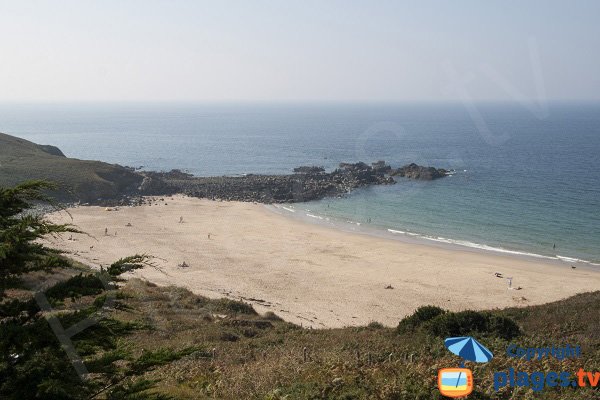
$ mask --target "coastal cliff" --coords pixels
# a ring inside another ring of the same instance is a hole
[[[23,139],[0,133],[0,186],[9,187],[27,180],[38,179],[52,181],[59,187],[51,193],[57,200],[67,202],[77,201],[95,203],[102,199],[116,199],[136,194],[143,177],[129,168],[97,161],[80,160],[66,157],[58,147],[46,145],[39,145]]]

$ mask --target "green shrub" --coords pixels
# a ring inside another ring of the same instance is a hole
[[[82,296],[95,295],[102,293],[104,290],[104,284],[96,275],[92,274],[85,275],[79,274],[67,280],[58,283],[46,291],[46,295],[52,303],[69,298],[74,299]]]
[[[434,306],[422,306],[417,309],[413,314],[402,319],[399,324],[397,328],[399,333],[403,333],[413,331],[421,326],[426,322],[430,320],[446,313],[446,311],[438,307]]]
[[[283,321],[283,319],[274,313],[270,311],[269,311],[264,314],[263,319],[270,321]]]
[[[476,334],[480,336],[492,336],[506,339],[510,339],[520,335],[521,331],[517,324],[511,318],[495,315],[489,312],[466,311],[458,312],[448,312],[436,306],[424,306],[417,309],[412,315],[408,316],[401,320],[397,328],[398,333],[404,333],[416,330],[422,328],[426,331],[436,336],[446,337],[465,336]]]
[[[371,321],[367,326],[368,328],[373,329],[382,329],[385,327],[379,322],[375,321]]]
[[[488,330],[495,333],[495,336],[497,336],[507,340],[518,336],[521,334],[521,330],[515,321],[508,317],[503,316],[491,315],[488,326]]]
[[[218,303],[218,308],[226,312],[231,312],[239,314],[256,315],[258,314],[251,305],[247,303],[241,301],[237,301],[225,298],[218,300],[217,305]]]
[[[464,311],[460,312],[450,312],[439,315],[428,322],[426,326],[428,331],[437,336],[445,337],[466,336],[476,334],[479,336],[493,336],[506,339],[510,339],[520,335],[520,330],[517,324],[511,318],[494,315],[488,312]]]

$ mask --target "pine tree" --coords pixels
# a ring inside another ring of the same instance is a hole
[[[139,377],[152,368],[175,360],[195,350],[191,348],[178,351],[163,349],[147,353],[136,359],[119,346],[119,340],[140,327],[106,317],[95,317],[102,308],[109,293],[115,294],[116,288],[106,283],[116,281],[122,272],[143,267],[146,263],[147,256],[136,255],[119,260],[100,273],[80,274],[47,289],[42,297],[50,304],[59,304],[66,299],[75,299],[80,296],[96,296],[92,305],[83,309],[62,311],[56,317],[40,305],[39,296],[26,299],[10,297],[8,289],[23,288],[22,278],[28,274],[41,271],[49,273],[57,269],[71,267],[69,260],[61,256],[61,252],[44,246],[41,241],[44,237],[66,233],[80,233],[74,226],[51,223],[33,209],[36,204],[53,204],[42,192],[54,186],[42,181],[29,181],[11,188],[0,188],[0,399],[89,399],[96,398],[119,399],[165,399],[164,395],[149,393],[155,383]],[[67,328],[92,317],[95,323],[77,335],[73,341],[74,351],[85,360],[87,376],[78,375],[73,362],[58,339],[50,324],[57,323]]]
[[[69,267],[66,259],[59,257],[60,252],[46,247],[38,241],[45,236],[68,232],[74,233],[78,232],[73,226],[50,223],[40,215],[30,211],[34,208],[34,202],[49,204],[53,203],[41,191],[53,188],[52,184],[42,181],[29,181],[11,188],[0,188],[0,300],[4,297],[7,289],[19,287],[21,276],[34,271],[50,271],[54,269]]]

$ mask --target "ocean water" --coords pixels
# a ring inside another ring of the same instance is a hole
[[[396,185],[361,188],[346,197],[294,205],[293,210],[345,223],[349,221],[393,234],[419,236],[432,240],[519,253],[530,253],[552,258],[561,257],[569,263],[579,259],[600,264],[600,103],[549,103],[546,112],[537,112],[517,104],[481,103],[469,111],[461,103],[449,104],[118,104],[0,105],[0,131],[40,143],[56,145],[69,157],[99,160],[152,170],[182,169],[198,175],[232,175],[248,173],[288,173],[298,165],[320,165],[332,170],[340,162],[385,160],[394,167],[412,162],[457,170],[453,176],[430,182],[400,180]]]

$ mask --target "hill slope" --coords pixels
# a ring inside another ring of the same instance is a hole
[[[59,189],[52,195],[62,201],[69,201],[80,200],[84,202],[96,202],[100,199],[114,199],[135,192],[143,178],[138,174],[127,168],[98,161],[91,161],[68,158],[55,146],[41,145],[16,137],[0,133],[0,186],[12,186],[29,179],[42,179],[52,181],[59,185]]]
[[[125,340],[129,349],[136,354],[157,352],[160,348],[176,351],[193,347],[200,349],[194,353],[146,373],[144,378],[160,382],[153,390],[177,399],[358,399],[421,400],[443,399],[438,390],[436,378],[438,369],[458,366],[460,359],[444,348],[444,335],[436,334],[432,328],[452,327],[448,324],[417,327],[401,332],[394,328],[386,328],[375,322],[366,327],[317,330],[303,328],[281,320],[273,313],[260,315],[248,304],[226,299],[210,299],[195,295],[186,289],[174,286],[162,287],[137,279],[131,279],[124,283],[118,298],[122,305],[109,314],[117,320],[146,327],[134,332]],[[468,398],[481,400],[522,399],[598,399],[599,390],[588,385],[582,388],[564,387],[539,387],[535,393],[531,387],[503,386],[497,392],[494,388],[495,372],[506,372],[511,368],[529,373],[537,372],[566,371],[574,380],[580,367],[595,372],[600,366],[599,304],[600,292],[582,294],[560,301],[543,305],[472,313],[476,316],[489,315],[514,321],[520,327],[520,334],[506,339],[502,334],[508,332],[507,325],[495,325],[492,329],[459,324],[452,328],[462,331],[474,329],[475,336],[493,352],[494,359],[486,364],[466,363],[475,372],[475,390]],[[581,346],[581,357],[569,357],[560,361],[552,357],[530,361],[506,356],[507,348],[512,343],[524,347],[563,346],[567,344]],[[81,298],[72,303],[65,301],[62,308],[79,307],[94,300]]]

